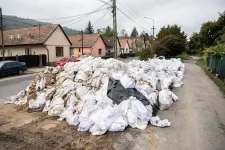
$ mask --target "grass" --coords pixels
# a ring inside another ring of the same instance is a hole
[[[184,52],[185,53],[182,53],[176,56],[176,58],[181,58],[183,60],[192,60],[192,57],[188,55],[188,54]]]
[[[225,95],[225,83],[220,78],[216,78],[215,75],[216,74],[211,73],[208,69],[206,65],[203,60],[199,60],[195,63],[202,68],[210,79],[214,81],[214,82],[221,90]]]

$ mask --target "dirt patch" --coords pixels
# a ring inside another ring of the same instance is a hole
[[[64,121],[57,121],[58,117],[50,117],[43,113],[30,113],[23,111],[18,111],[16,106],[12,105],[0,105],[0,113],[2,114],[0,117],[0,140],[1,150],[9,149],[22,150],[34,150],[38,149],[47,150],[53,149],[56,150],[67,150],[71,149],[82,150],[109,150],[114,149],[118,150],[135,149],[156,149],[159,142],[159,139],[152,132],[150,128],[145,129],[147,130],[142,131],[138,129],[127,128],[125,132],[107,132],[106,134],[99,136],[93,136],[87,132],[78,132],[76,127],[70,126]]]

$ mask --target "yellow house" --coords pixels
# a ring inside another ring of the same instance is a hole
[[[25,55],[36,55],[45,54],[48,62],[51,64],[65,57],[69,57],[70,55],[70,46],[72,45],[70,41],[60,25],[56,24],[47,24],[49,25],[35,26],[26,28],[22,28],[10,30],[7,30],[3,31],[4,42],[5,50],[5,57]],[[1,46],[0,48],[0,57],[4,56],[3,55],[3,51]],[[2,43],[0,40],[0,45],[2,45]]]

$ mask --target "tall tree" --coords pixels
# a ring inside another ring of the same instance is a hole
[[[202,37],[201,35],[197,33],[193,33],[191,37],[190,36],[190,40],[188,44],[189,48],[189,49],[188,53],[192,54],[196,54],[201,52],[203,49]]]
[[[183,32],[185,31],[181,31],[181,27],[180,27],[177,25],[171,25],[173,26],[168,25],[167,27],[163,26],[165,27],[162,27],[156,37],[157,37],[156,40],[159,40],[166,37],[167,36],[173,35],[179,37],[182,41],[186,43],[187,41],[187,35]]]
[[[87,27],[85,29],[85,33],[88,34],[94,34],[94,30],[92,25],[91,22],[92,21],[89,21]]]
[[[135,38],[133,37],[138,37],[138,35],[139,35],[137,30],[135,26],[132,30],[131,35],[130,37]]]
[[[128,34],[125,29],[122,29],[120,33],[120,37],[123,38],[129,38]]]
[[[107,26],[102,35],[103,36],[113,36],[113,31],[110,26]]]

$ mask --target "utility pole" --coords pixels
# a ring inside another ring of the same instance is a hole
[[[144,18],[149,19],[153,21],[153,28],[151,28],[153,31],[153,40],[154,38],[154,33],[156,32],[154,32],[156,28],[155,29],[154,23],[155,25],[154,20],[153,18],[144,17]]]
[[[112,0],[113,4],[112,8],[113,6],[112,14],[113,12],[113,48],[115,53],[115,57],[117,57],[117,24],[116,11],[117,7],[116,6],[116,0]]]
[[[81,31],[82,35],[82,56],[83,54],[83,30]]]
[[[2,8],[0,8],[0,15],[1,19],[0,17],[1,23],[1,32],[2,46],[3,60],[4,62],[5,58],[4,56],[5,56],[4,42],[3,33],[3,21],[2,12]]]

